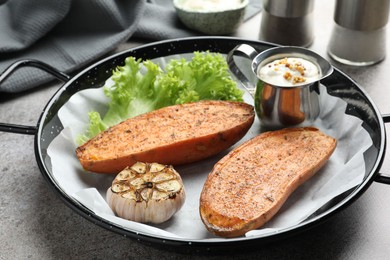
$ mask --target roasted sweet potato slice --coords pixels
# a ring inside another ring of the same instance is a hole
[[[336,140],[314,128],[290,128],[261,134],[234,149],[217,163],[205,182],[200,198],[200,215],[207,229],[214,234],[224,237],[234,237],[243,235],[248,231],[261,227],[275,215],[290,195],[296,188],[315,174],[327,161],[336,147]]]
[[[100,173],[117,173],[138,161],[145,162],[157,162],[162,164],[173,165],[183,164],[197,161],[214,155],[230,147],[244,136],[253,123],[255,115],[253,106],[242,102],[216,101],[201,101],[192,103],[167,107],[129,119],[106,130],[76,149],[76,155],[85,170]]]

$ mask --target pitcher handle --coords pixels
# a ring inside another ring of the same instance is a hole
[[[230,70],[232,74],[236,77],[247,91],[254,97],[256,88],[251,82],[244,74],[238,66],[234,60],[234,56],[239,56],[247,58],[251,60],[252,62],[258,54],[258,53],[254,48],[247,44],[240,44],[233,49],[229,52],[226,59]],[[251,69],[254,70],[254,68]]]

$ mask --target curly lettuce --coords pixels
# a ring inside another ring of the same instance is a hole
[[[232,78],[229,72],[227,63],[222,55],[218,53],[202,52],[194,52],[194,56],[191,60],[179,59],[173,59],[169,61],[164,70],[158,65],[149,60],[145,61],[131,57],[126,58],[124,66],[118,66],[113,72],[111,79],[113,84],[106,84],[103,89],[104,93],[110,100],[108,104],[108,110],[104,116],[95,111],[89,112],[89,124],[85,133],[79,136],[77,141],[80,145],[107,128],[129,118],[167,106],[202,100],[218,100],[243,101],[243,90],[237,87],[237,83]]]

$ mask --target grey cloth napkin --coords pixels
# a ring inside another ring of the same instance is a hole
[[[18,60],[25,59],[36,59],[51,65],[61,71],[68,73],[85,66],[90,62],[115,48],[119,44],[125,41],[134,33],[145,8],[146,1],[140,0],[121,1],[93,0],[63,0],[59,1],[47,0],[8,0],[0,6],[0,73],[4,71],[9,65]],[[35,87],[53,78],[46,73],[34,68],[20,68],[0,85],[0,92],[20,92]]]
[[[151,41],[201,35],[184,27],[179,20],[176,14],[171,0],[63,0],[59,1],[47,0],[0,0],[0,74],[14,62],[23,59],[35,59],[46,63],[66,73],[71,73],[83,67],[113,50],[120,44],[132,37]],[[0,92],[17,93],[36,87],[53,79],[49,74],[35,68],[21,68],[0,84]],[[261,10],[261,0],[251,0],[250,5],[247,10],[246,19]]]

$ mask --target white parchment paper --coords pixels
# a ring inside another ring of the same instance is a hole
[[[212,158],[196,163],[175,167],[182,177],[187,196],[184,206],[168,221],[159,225],[148,225],[125,220],[115,216],[105,201],[106,192],[115,176],[85,172],[79,163],[75,153],[76,146],[75,137],[83,131],[88,121],[87,113],[92,110],[104,112],[107,108],[107,100],[103,93],[102,89],[89,89],[78,92],[59,110],[59,117],[64,127],[63,131],[53,140],[48,149],[48,153],[51,159],[53,168],[53,177],[58,184],[68,195],[88,208],[97,215],[114,223],[126,229],[151,236],[191,240],[221,240],[225,238],[217,238],[208,232],[201,221],[198,210],[200,193],[207,176],[216,162],[229,151],[227,151]],[[312,124],[325,133],[337,139],[338,143],[336,150],[326,165],[312,178],[296,190],[290,197],[275,217],[262,228],[248,232],[245,236],[252,237],[265,236],[293,226],[301,222],[334,197],[360,184],[363,180],[365,169],[363,154],[372,144],[369,134],[364,130],[360,119],[345,114],[347,104],[341,99],[328,95],[324,86],[320,86],[320,100],[321,112],[319,118]],[[257,118],[245,137],[237,144],[233,148],[243,142],[259,134],[261,127]],[[245,101],[253,105],[253,99],[249,94],[245,94]]]

